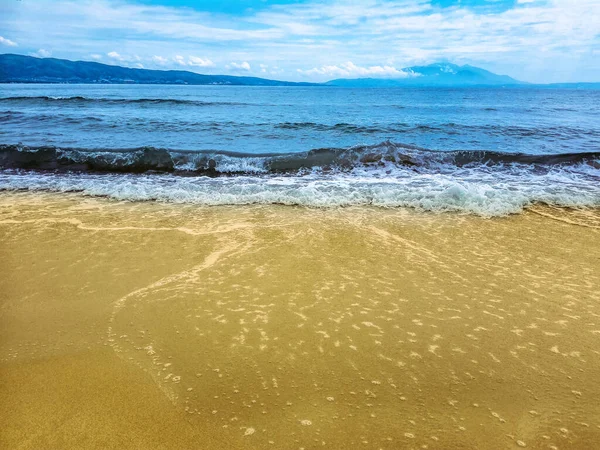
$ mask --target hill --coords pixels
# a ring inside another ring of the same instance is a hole
[[[153,70],[129,68],[84,61],[74,61],[52,58],[42,58],[13,54],[0,54],[0,83],[66,83],[163,84],[214,85],[271,86],[284,86],[313,85],[309,83],[296,83],[259,78],[222,75],[205,75],[187,71],[169,70]]]

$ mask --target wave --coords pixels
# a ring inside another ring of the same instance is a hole
[[[500,171],[489,170],[482,166],[456,171],[414,171],[402,168],[384,172],[366,169],[349,172],[328,173],[313,171],[305,175],[285,175],[222,177],[184,177],[171,174],[136,174],[46,173],[26,171],[0,171],[0,190],[27,191],[72,192],[124,201],[152,201],[213,206],[220,205],[273,204],[324,208],[352,206],[369,206],[389,208],[408,207],[426,211],[465,213],[488,217],[495,217],[521,213],[526,208],[539,203],[562,207],[583,208],[600,207],[600,172],[587,166],[556,166],[543,173],[533,172],[522,166]]]
[[[433,169],[443,166],[457,168],[473,165],[491,166],[516,164],[527,165],[538,170],[546,170],[552,166],[585,164],[600,169],[600,152],[549,154],[534,154],[511,153],[483,150],[469,150],[441,152],[410,145],[387,141],[376,145],[362,145],[345,148],[323,148],[297,153],[271,153],[255,154],[235,152],[203,150],[189,151],[147,147],[131,149],[87,149],[52,147],[30,147],[19,145],[0,145],[0,168],[46,170],[61,172],[73,171],[86,172],[121,172],[141,173],[150,171],[183,174],[201,174],[220,175],[270,173],[289,173],[317,169],[327,171],[346,171],[362,167],[377,167],[384,168],[405,167]]]
[[[382,207],[408,207],[437,212],[451,211],[491,217],[517,213],[531,205],[539,203],[571,207],[600,207],[600,153],[574,153],[551,155],[532,155],[482,151],[439,152],[398,143],[384,142],[378,145],[319,149],[293,154],[252,154],[211,151],[180,151],[154,148],[85,150],[50,147],[31,148],[12,145],[0,145],[0,190],[19,190],[73,192],[132,201],[158,201],[207,205],[278,204],[323,207],[366,205]]]
[[[419,124],[399,123],[366,125],[347,123],[337,123],[332,125],[312,122],[285,122],[274,125],[276,129],[293,130],[307,130],[321,132],[335,132],[345,134],[373,134],[377,133],[398,134],[440,134],[449,135],[485,133],[490,136],[525,137],[548,138],[566,140],[577,138],[600,138],[600,130],[583,128],[571,126],[546,127],[507,126],[486,124],[478,125],[462,124],[453,122],[434,124]]]
[[[18,111],[7,110],[9,111],[0,111],[0,123],[33,124],[43,122],[48,122],[56,124],[83,124],[96,123],[98,124],[104,121],[103,118],[89,115],[81,115],[75,116],[61,113],[53,114],[29,114]]]
[[[7,104],[15,103],[28,104],[34,103],[35,104],[45,103],[50,104],[103,104],[124,105],[131,104],[138,105],[142,104],[149,105],[162,105],[166,106],[181,105],[204,106],[238,106],[253,105],[248,103],[234,102],[215,102],[195,100],[154,98],[139,98],[135,99],[113,98],[99,98],[79,96],[59,97],[61,96],[15,96],[11,97],[4,97],[0,98],[0,104],[4,103]]]
[[[173,120],[169,120],[144,117],[109,119],[89,115],[81,115],[80,110],[75,113],[66,109],[58,114],[49,114],[54,111],[26,113],[15,109],[0,111],[0,123],[33,124],[40,122],[89,125],[100,127],[138,130],[150,129],[183,132],[208,130],[229,132],[253,128],[256,132],[273,131],[280,133],[297,131],[370,136],[377,135],[387,138],[396,135],[416,135],[420,136],[435,135],[451,136],[484,134],[491,137],[550,139],[565,141],[580,139],[588,141],[600,139],[600,129],[580,126],[535,127],[492,124],[469,124],[450,122],[429,124],[409,123],[403,122],[366,124],[342,122],[332,124],[313,122],[242,122],[230,121],[208,122],[189,120],[179,117]],[[9,97],[0,100],[0,102],[15,99],[49,99],[53,102],[102,102],[118,104],[139,103],[163,105],[193,105],[205,107],[211,106],[252,105],[248,103],[216,102],[209,102],[186,100],[152,99],[92,99],[84,97]]]

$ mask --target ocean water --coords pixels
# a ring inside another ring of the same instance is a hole
[[[0,190],[74,191],[132,201],[147,200],[215,205],[224,204],[275,203],[323,207],[367,205],[386,207],[411,207],[432,211],[454,211],[489,216],[517,213],[536,202],[569,207],[600,207],[600,90],[520,88],[508,89],[453,89],[433,88],[357,89],[321,87],[138,86],[134,85],[1,85],[0,94]]]

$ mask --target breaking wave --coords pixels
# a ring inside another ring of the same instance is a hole
[[[80,192],[84,194],[133,201],[158,201],[207,205],[272,204],[301,205],[311,207],[333,207],[359,205],[386,207],[408,207],[437,212],[450,211],[475,214],[488,217],[518,213],[529,206],[538,203],[568,207],[600,207],[600,153],[576,153],[549,155],[532,155],[482,151],[439,152],[391,142],[385,142],[377,145],[319,149],[302,153],[257,155],[231,152],[203,151],[192,152],[150,148],[126,150],[91,150],[48,147],[32,148],[10,145],[0,146],[0,190],[42,190],[62,192]]]
[[[323,148],[297,153],[268,153],[260,154],[236,152],[203,150],[192,151],[145,147],[133,149],[83,149],[48,146],[40,147],[30,147],[19,145],[0,145],[0,169],[23,169],[90,172],[125,172],[140,173],[150,171],[195,174],[229,174],[286,173],[312,169],[346,171],[362,167],[377,167],[381,168],[408,167],[427,169],[434,169],[444,166],[458,168],[471,165],[483,165],[488,166],[518,164],[530,166],[537,171],[547,170],[554,166],[585,164],[599,169],[600,152],[549,154],[533,155],[482,150],[471,150],[442,152],[388,141],[375,145],[362,145],[345,148]]]

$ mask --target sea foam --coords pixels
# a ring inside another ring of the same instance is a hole
[[[529,164],[472,165],[461,167],[441,163],[434,167],[397,166],[392,164],[374,167],[362,166],[347,170],[323,170],[318,167],[290,174],[263,174],[255,162],[245,161],[244,174],[236,176],[180,176],[173,174],[130,174],[62,173],[9,170],[0,171],[0,190],[17,190],[67,192],[79,192],[85,195],[107,197],[118,200],[137,201],[153,201],[207,205],[280,204],[323,208],[366,205],[389,208],[409,207],[427,211],[468,213],[488,217],[501,216],[518,213],[528,206],[538,203],[567,207],[600,207],[600,169],[590,164],[559,165],[542,168]]]

